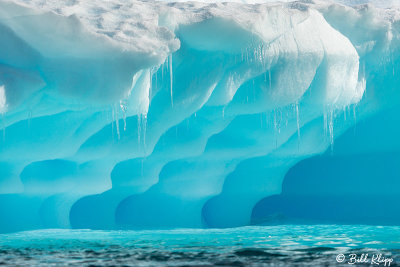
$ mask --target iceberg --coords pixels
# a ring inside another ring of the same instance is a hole
[[[0,5],[0,95],[1,129],[0,142],[0,232],[48,228],[122,229],[229,227],[246,225],[263,220],[279,209],[287,215],[293,215],[287,205],[300,212],[292,198],[284,199],[293,186],[285,186],[285,180],[301,184],[302,171],[327,167],[314,157],[348,156],[348,160],[362,166],[356,156],[382,152],[390,159],[390,152],[399,151],[396,118],[400,100],[399,84],[400,6],[398,1],[265,1],[81,1],[1,0]],[[365,183],[373,183],[378,177],[372,172],[366,172]],[[309,185],[326,175],[322,172],[304,182]],[[393,170],[382,166],[380,175],[384,176]],[[331,167],[331,177],[344,174]],[[400,188],[398,179],[392,179],[393,188]],[[355,128],[360,138],[351,135]],[[283,198],[272,202],[271,196]],[[343,190],[342,195],[350,195],[350,191]],[[373,132],[379,126],[382,132]],[[392,196],[400,192],[393,189]]]

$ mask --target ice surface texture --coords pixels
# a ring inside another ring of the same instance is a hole
[[[337,3],[313,1],[253,4],[235,3],[180,3],[145,1],[35,1],[0,2],[0,104],[2,131],[0,142],[0,232],[28,229],[65,227],[106,229],[115,228],[227,227],[249,224],[254,206],[265,197],[280,193],[283,180],[289,169],[303,159],[323,153],[333,145],[335,139],[357,122],[397,105],[400,100],[398,86],[400,13],[396,7],[383,9],[368,5],[345,6]]]

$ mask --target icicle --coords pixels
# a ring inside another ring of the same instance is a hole
[[[143,149],[145,153],[146,145],[146,137],[147,119],[147,114],[138,114],[137,117],[137,126],[138,130],[137,134],[138,138],[138,149],[142,146],[141,142],[143,142]]]
[[[295,105],[296,111],[296,115],[297,125],[298,141],[298,145],[300,145],[300,122],[299,109],[299,105],[297,101]]]
[[[152,85],[153,87],[152,82],[152,78],[154,73],[153,72],[153,68],[150,68],[149,73],[149,92],[148,96],[149,94],[149,99],[151,99],[152,89]]]
[[[392,63],[393,67],[392,65],[393,68],[392,73],[394,78],[395,76],[395,70],[394,63]]]
[[[280,134],[281,129],[282,115],[282,110],[279,109],[279,113],[278,128],[278,133]]]
[[[122,112],[123,117],[124,131],[126,131],[126,114],[127,108],[123,101],[121,99],[120,103],[120,107]]]
[[[280,121],[279,123],[277,115],[277,111],[275,108],[274,113],[274,129],[276,132],[280,132],[279,125]]]
[[[169,61],[168,59],[169,65],[170,82],[170,89],[171,101],[171,105],[173,108],[173,69],[172,58],[172,54],[169,55]]]
[[[328,125],[327,113],[325,109],[324,111],[323,116],[323,123],[324,137],[326,137],[328,133],[327,125]]]
[[[141,120],[140,116],[142,115],[138,114],[137,117],[137,130],[138,144],[138,148],[140,147],[141,135]]]
[[[353,134],[355,135],[356,131],[357,120],[356,115],[356,104],[354,104],[353,107],[353,114],[354,124],[354,128],[353,128],[354,130]]]
[[[164,76],[164,69],[165,61],[161,66],[161,77],[162,75],[161,80],[161,84],[163,84]]]
[[[114,142],[114,127],[115,115],[114,106],[112,106],[112,119],[111,123],[112,129],[112,138]]]
[[[115,108],[115,113],[116,111],[115,117],[116,115],[116,121],[115,119],[117,134],[118,140],[120,139],[120,135],[119,122],[119,115],[118,110],[119,109]]]
[[[289,116],[286,112],[285,123],[285,127],[287,127],[289,122]]]
[[[145,152],[146,150],[146,139],[147,123],[147,114],[144,114],[143,129],[143,146]]]
[[[155,88],[157,92],[158,84],[158,72],[156,69],[155,74]],[[151,103],[152,95],[152,87],[149,93],[149,99]]]
[[[330,140],[331,152],[333,152],[334,137],[333,120],[334,115],[333,113],[333,109],[330,110],[329,121],[329,134]]]
[[[279,110],[274,109],[274,127],[275,139],[275,143],[276,149],[278,146],[278,136],[280,133],[280,125],[282,118],[282,112],[278,109]],[[278,110],[280,114],[280,118],[278,118],[278,113],[277,115]]]
[[[259,44],[259,59],[262,66],[264,67],[265,60],[264,59],[264,52],[263,54],[264,48],[262,43],[260,46]]]
[[[2,126],[3,138],[3,142],[5,142],[6,136],[6,126],[5,124],[4,113],[1,113],[2,117]]]
[[[269,76],[269,88],[271,91],[272,85],[271,76],[271,72],[269,68],[268,72]]]
[[[395,76],[395,66],[393,58],[393,54],[392,49],[390,49],[390,53],[392,68],[392,74],[394,78]]]

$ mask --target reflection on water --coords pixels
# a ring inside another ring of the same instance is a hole
[[[311,265],[320,266],[337,266],[336,257],[340,253],[347,255],[354,252],[359,255],[367,253],[371,255],[381,253],[386,257],[391,257],[394,261],[390,266],[397,266],[400,262],[400,227],[354,226],[340,226],[324,225],[310,226],[286,225],[282,226],[257,226],[228,229],[191,229],[140,231],[104,231],[82,230],[42,230],[0,235],[0,265],[53,266],[112,266],[213,266],[217,265],[224,266],[307,266]]]

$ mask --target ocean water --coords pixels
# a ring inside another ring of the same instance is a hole
[[[254,226],[226,229],[188,229],[129,231],[65,230],[56,229],[29,231],[0,235],[0,265],[7,266],[350,266],[352,254],[365,261],[354,266],[400,266],[400,226],[302,225],[283,225],[281,226]],[[380,264],[375,264],[380,254]]]

